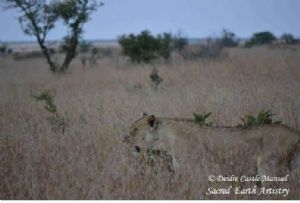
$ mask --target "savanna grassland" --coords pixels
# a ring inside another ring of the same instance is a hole
[[[263,198],[282,199],[282,196],[257,197],[244,195],[216,196],[205,196],[209,183],[206,178],[199,178],[202,172],[194,169],[195,162],[200,160],[210,162],[210,154],[202,152],[201,159],[191,159],[187,164],[183,173],[170,178],[164,175],[147,172],[142,176],[137,173],[128,148],[123,142],[123,138],[128,133],[130,125],[144,112],[159,116],[192,118],[194,112],[212,112],[211,120],[221,125],[234,126],[240,123],[240,118],[247,114],[257,115],[261,110],[270,110],[276,114],[274,118],[295,129],[300,130],[300,47],[277,48],[263,47],[255,47],[249,49],[239,48],[225,49],[223,57],[212,60],[204,59],[184,60],[179,56],[173,56],[169,62],[156,62],[163,81],[156,90],[152,87],[149,76],[153,68],[149,65],[135,65],[117,54],[97,60],[97,65],[82,65],[79,59],[75,60],[69,72],[65,74],[52,74],[42,58],[34,58],[15,61],[12,56],[1,56],[0,61],[0,199],[219,199],[252,199]],[[55,128],[49,121],[50,113],[45,110],[42,102],[37,101],[31,96],[47,89],[55,95],[54,102],[58,110],[58,114],[64,117],[63,130]],[[221,173],[225,175],[244,167],[247,162],[242,154],[235,164],[217,164],[210,169],[210,173]],[[292,190],[286,199],[299,199],[299,173],[294,173],[288,186]],[[196,157],[200,151],[196,146],[191,146],[189,157]],[[228,160],[224,154],[219,155],[225,157],[223,161]]]

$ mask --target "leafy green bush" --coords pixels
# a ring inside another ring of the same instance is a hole
[[[148,31],[144,31],[140,33],[142,34],[137,35],[131,34],[129,36],[123,35],[119,40],[119,44],[121,45],[123,54],[130,57],[131,61],[137,63],[149,63],[154,59],[158,57],[158,53],[160,49],[159,41]]]
[[[164,60],[168,60],[172,51],[177,50],[183,50],[187,44],[187,40],[181,36],[177,36],[173,37],[170,33],[166,33],[160,34],[156,36],[152,35],[149,31],[145,30],[140,33],[141,34],[136,35],[132,34],[128,35],[124,35],[119,38],[119,43],[122,48],[122,53],[130,58],[132,62],[139,63],[151,63],[154,59],[159,58],[163,58]]]
[[[253,34],[252,38],[245,44],[247,45],[245,46],[250,47],[254,45],[259,45],[270,44],[277,39],[276,38],[271,32],[265,31],[267,32],[261,32]]]
[[[43,90],[40,94],[36,95],[31,95],[38,101],[44,101],[45,103],[44,107],[48,112],[53,113],[57,113],[57,108],[55,104],[54,103],[54,95],[50,93],[49,89],[44,91]]]
[[[150,78],[155,88],[157,89],[158,85],[162,82],[163,79],[159,76],[158,71],[156,67],[154,67],[154,68],[151,74],[150,73]]]
[[[209,113],[204,112],[200,114],[195,113],[193,114],[194,116],[194,122],[200,126],[201,127],[205,127],[203,126],[210,127],[212,124],[212,122],[209,122],[208,124],[207,120],[211,115],[213,113],[209,112]]]
[[[274,122],[272,118],[275,114],[274,114],[269,110],[267,111],[262,111],[258,113],[257,117],[256,117],[252,115],[247,115],[243,118],[241,118],[241,119],[243,123],[241,124],[238,125],[241,126],[245,127],[258,125],[265,124],[280,124],[281,122],[282,121],[278,121]]]
[[[37,101],[41,101],[45,102],[44,107],[51,115],[48,117],[47,118],[48,121],[54,131],[58,131],[58,130],[64,133],[66,129],[69,125],[69,120],[66,115],[67,114],[62,115],[58,113],[56,105],[54,103],[54,95],[48,90],[44,90],[46,91],[42,91],[40,94],[36,95],[32,95],[32,97],[36,99]]]
[[[157,37],[159,50],[158,51],[158,56],[159,56],[166,60],[170,58],[170,54],[171,54],[173,48],[172,41],[172,35],[169,33],[165,33],[162,35],[158,35]]]

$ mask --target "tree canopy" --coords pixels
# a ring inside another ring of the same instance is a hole
[[[19,21],[22,28],[25,34],[35,37],[40,47],[42,52],[46,58],[52,72],[62,72],[68,69],[69,65],[76,55],[76,50],[83,32],[83,25],[88,21],[91,14],[94,11],[104,4],[98,0],[51,0],[53,1],[45,0],[4,0],[3,7],[10,9],[16,9],[20,12]],[[51,54],[45,42],[46,42],[48,34],[51,30],[55,28],[55,25],[60,18],[63,21],[68,30],[68,34],[64,38],[64,45],[65,57],[63,62],[60,66],[52,59]]]

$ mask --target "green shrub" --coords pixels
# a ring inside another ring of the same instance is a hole
[[[54,103],[54,95],[48,90],[44,90],[46,91],[43,91],[39,94],[35,95],[31,95],[38,101],[42,101],[45,102],[44,107],[51,115],[47,117],[47,121],[48,121],[52,128],[55,132],[59,130],[60,131],[63,133],[64,133],[66,129],[69,125],[69,120],[67,117],[66,112],[64,115],[57,112],[57,108],[55,104]]]
[[[205,127],[203,126],[210,127],[212,124],[212,122],[209,122],[208,124],[207,120],[211,115],[213,113],[209,112],[209,113],[204,112],[200,114],[195,113],[193,114],[194,116],[194,122],[200,126],[201,127]]]
[[[154,59],[161,58],[165,60],[169,59],[172,51],[177,50],[182,51],[187,44],[187,40],[179,35],[174,37],[170,33],[166,33],[160,34],[156,36],[152,35],[149,31],[145,30],[140,33],[141,34],[136,35],[132,34],[128,35],[124,35],[119,38],[119,43],[122,48],[122,53],[130,58],[132,62],[137,63],[151,63]]]
[[[258,113],[257,117],[256,117],[252,115],[247,115],[243,118],[241,118],[241,119],[243,123],[241,124],[238,125],[241,126],[245,127],[258,125],[265,124],[280,124],[281,122],[282,121],[278,121],[274,122],[272,118],[275,114],[274,114],[269,110],[267,111],[262,111]]]
[[[261,32],[253,34],[252,38],[246,43],[246,47],[250,47],[254,45],[259,45],[270,44],[277,39],[276,38],[271,32],[265,31],[267,32]]]
[[[129,36],[123,35],[119,40],[119,44],[121,45],[123,54],[130,57],[131,61],[137,63],[149,63],[153,60],[158,57],[158,53],[160,50],[160,42],[148,31],[144,31],[140,33],[142,34],[137,35],[131,34]]]
[[[168,60],[170,58],[170,54],[171,54],[173,48],[172,45],[172,35],[169,33],[165,33],[162,35],[158,35],[157,39],[158,41],[158,48],[159,46],[158,53],[156,54],[166,60]]]
[[[51,94],[49,90],[44,90],[46,91],[42,91],[40,94],[36,95],[32,95],[37,101],[41,101],[45,102],[44,108],[49,112],[52,113],[57,113],[57,108],[55,104],[54,103],[54,95]]]
[[[155,88],[156,89],[157,89],[159,84],[161,83],[163,79],[159,76],[158,71],[156,67],[154,67],[154,68],[151,74],[150,73],[150,78]]]

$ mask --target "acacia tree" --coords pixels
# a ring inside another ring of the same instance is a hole
[[[98,0],[23,0],[4,0],[4,7],[7,8],[18,9],[21,14],[18,19],[25,34],[35,37],[37,42],[49,65],[52,72],[63,72],[67,70],[70,64],[75,57],[80,38],[83,33],[83,25],[89,20],[90,14],[104,4]],[[53,59],[46,43],[47,36],[50,31],[55,28],[55,25],[60,18],[63,21],[68,30],[68,34],[64,37],[63,46],[65,52],[65,56],[62,64],[57,64]]]

